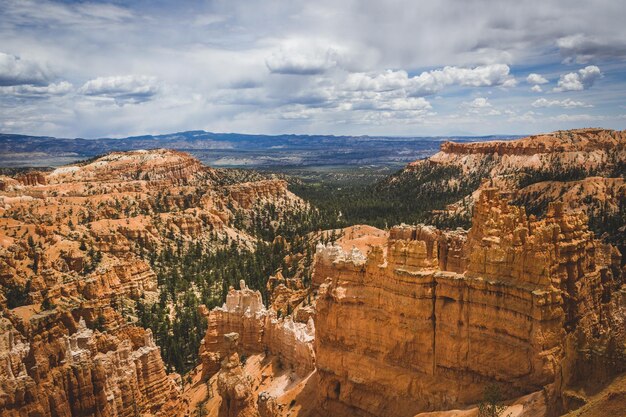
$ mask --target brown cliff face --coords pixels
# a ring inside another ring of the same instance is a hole
[[[140,412],[156,412],[166,402],[179,395],[173,380],[166,375],[158,347],[154,345],[151,332],[136,328],[136,337],[131,340],[120,333],[118,337],[93,331],[87,328],[82,320],[77,324],[69,313],[48,313],[32,317],[30,322],[29,337],[26,341],[7,319],[2,319],[3,332],[0,355],[0,378],[1,385],[0,408],[3,416],[46,416],[95,415],[102,416],[135,415]]]
[[[488,174],[489,178],[525,175],[529,172],[538,171],[581,169],[603,176],[609,176],[618,166],[626,161],[626,132],[600,129],[582,129],[567,131],[559,131],[548,134],[531,136],[517,140],[468,143],[443,142],[439,152],[426,160],[415,161],[407,166],[408,171],[413,170],[428,162],[441,165],[459,168],[465,175]]]
[[[249,245],[254,239],[233,224],[234,210],[246,220],[258,205],[273,203],[280,211],[305,204],[288,191],[284,181],[271,180],[223,186],[220,173],[207,167],[184,153],[164,150],[153,150],[111,154],[83,164],[59,168],[49,173],[30,172],[27,179],[6,182],[0,194],[0,286],[28,286],[31,291],[28,302],[41,302],[43,291],[61,285],[72,296],[88,292],[87,299],[93,299],[96,291],[106,281],[110,291],[136,294],[143,291],[154,292],[154,285],[146,282],[152,273],[148,265],[140,259],[149,251],[156,253],[178,241],[202,243],[215,246],[215,240],[227,238]]]
[[[287,185],[286,181],[280,180],[266,180],[261,181],[242,183],[228,187],[231,196],[236,203],[241,207],[245,209],[249,209],[255,204],[271,201],[279,199],[287,194]]]
[[[197,160],[182,152],[160,149],[162,150],[118,152],[111,153],[94,161],[82,165],[65,167],[57,169],[46,177],[47,183],[69,183],[79,181],[91,181],[95,180],[104,181],[137,181],[166,182],[172,184],[193,182],[206,177],[212,171]]]
[[[624,333],[619,325],[624,319],[620,287],[619,253],[595,239],[587,229],[585,215],[564,213],[561,206],[554,205],[542,221],[527,217],[523,209],[512,206],[493,188],[482,192],[474,212],[473,226],[467,236],[460,232],[442,232],[428,226],[392,228],[386,248],[375,248],[365,257],[358,249],[347,253],[337,246],[319,247],[316,256],[314,282],[320,285],[316,316],[316,364],[320,380],[319,405],[328,415],[385,416],[412,416],[421,411],[447,409],[481,400],[483,388],[493,382],[500,384],[509,398],[545,388],[553,407],[560,408],[562,387],[581,377],[588,363],[615,363],[616,357],[606,352],[611,345],[614,352],[624,348]],[[582,359],[592,346],[602,347],[594,360]]]
[[[18,416],[128,416],[176,409],[170,397],[179,395],[165,371],[159,348],[154,345],[149,332],[131,325],[136,319],[133,310],[137,299],[149,305],[158,299],[157,277],[149,262],[150,257],[178,244],[199,245],[213,250],[225,241],[234,241],[242,247],[253,246],[254,239],[233,221],[235,213],[246,222],[258,205],[273,203],[279,213],[305,204],[288,191],[284,181],[262,181],[237,187],[237,177],[204,166],[197,160],[181,152],[154,150],[115,153],[81,164],[63,167],[47,173],[32,173],[15,179],[3,177],[0,195],[0,310],[9,336],[0,343],[0,415]],[[90,329],[77,325],[80,317]],[[237,190],[232,196],[229,188]]]
[[[305,375],[313,371],[315,364],[315,356],[313,350],[313,341],[315,332],[312,318],[305,323],[294,322],[291,316],[279,318],[274,311],[266,309],[262,302],[260,292],[252,290],[246,287],[245,282],[240,281],[240,290],[230,289],[224,305],[207,312],[203,309],[207,317],[208,327],[200,351],[203,379],[209,378],[219,369],[218,365],[228,352],[228,347],[225,341],[224,335],[230,333],[238,333],[238,347],[247,354],[265,352],[277,356],[288,366],[301,375]]]
[[[259,416],[249,379],[245,375],[237,352],[239,335],[236,333],[228,333],[223,336],[226,347],[226,352],[222,361],[220,371],[217,377],[217,386],[218,392],[222,399],[219,415],[221,417],[257,417]]]
[[[462,191],[463,197],[435,215],[445,214],[469,218],[469,210],[478,199],[478,190],[492,186],[518,192],[513,201],[526,206],[530,213],[544,214],[549,202],[563,202],[568,208],[581,210],[595,218],[620,217],[620,206],[624,207],[624,167],[626,163],[626,132],[602,129],[578,129],[531,136],[517,140],[467,143],[444,142],[439,152],[429,158],[410,163],[400,176],[392,180],[418,178],[434,170],[446,179],[439,183],[427,183],[426,186],[437,185],[443,195],[452,194],[458,199],[458,190]],[[595,223],[591,225],[594,230],[603,229]],[[489,183],[480,183],[484,179],[490,179]]]
[[[46,178],[44,173],[35,171],[34,171],[23,174],[17,177],[17,181],[24,185],[28,186],[35,185],[46,185]]]
[[[476,154],[487,154],[525,156],[548,153],[609,151],[617,146],[625,140],[624,132],[601,129],[580,129],[567,131],[559,131],[548,134],[535,135],[512,141],[498,141],[471,143],[444,142],[441,146],[441,152],[463,155]]]

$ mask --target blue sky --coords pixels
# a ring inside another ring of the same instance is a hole
[[[2,0],[0,4],[0,132],[76,137],[122,136],[201,129],[221,132],[374,135],[445,135],[520,134],[590,126],[626,129],[626,2],[611,0],[532,1],[390,0],[263,0],[93,2]]]

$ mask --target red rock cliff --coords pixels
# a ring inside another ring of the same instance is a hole
[[[387,247],[374,248],[366,258],[357,251],[346,253],[337,247],[320,248],[317,253],[314,281],[320,284],[315,321],[317,371],[320,377],[319,405],[330,416],[412,416],[421,411],[446,409],[479,401],[486,384],[498,382],[510,397],[547,388],[551,401],[558,404],[559,388],[573,378],[578,366],[575,352],[610,338],[623,346],[623,330],[614,324],[623,322],[624,310],[619,308],[619,288],[621,284],[618,253],[597,241],[587,229],[584,216],[564,214],[559,206],[553,206],[544,220],[529,219],[521,208],[513,207],[493,188],[481,193],[467,239],[425,227],[392,229]],[[586,346],[570,349],[575,333],[585,334]],[[617,294],[612,300],[606,294]]]

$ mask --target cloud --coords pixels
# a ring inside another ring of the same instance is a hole
[[[320,74],[337,65],[339,53],[333,48],[313,50],[309,52],[303,52],[295,47],[289,47],[275,52],[266,59],[266,65],[271,73],[280,74],[303,75],[311,75]]]
[[[577,34],[560,38],[556,41],[561,54],[566,57],[566,62],[575,62],[581,64],[585,64],[592,60],[605,59],[626,58],[626,42],[623,38],[617,37],[591,36],[580,34]]]
[[[228,87],[232,89],[251,89],[258,88],[262,86],[262,82],[253,79],[247,78],[243,78],[245,79],[240,79],[233,81],[229,83]]]
[[[532,110],[524,113],[520,115],[521,114],[516,114],[510,115],[510,117],[506,121],[510,122],[535,123],[538,119],[538,116],[541,116],[541,114],[533,111]]]
[[[127,8],[105,3],[87,2],[66,3],[44,0],[6,0],[2,11],[6,14],[11,23],[18,25],[41,25],[48,28],[63,25],[71,25],[75,27],[99,27],[103,28],[107,25],[124,22],[133,17],[133,13]]]
[[[139,103],[151,100],[159,92],[159,87],[156,77],[141,75],[126,75],[122,76],[116,76],[100,77],[88,81],[80,88],[79,92],[87,96],[96,96],[114,99],[116,103],[120,104],[131,103]]]
[[[623,23],[626,3],[613,0],[572,0],[566,11],[561,0],[542,0],[541,7],[525,2],[510,2],[441,0],[432,3],[401,0],[255,2],[251,0],[187,2],[182,7],[171,2],[71,1],[45,0],[4,0],[0,2],[0,51],[38,67],[42,76],[16,77],[13,71],[7,86],[7,69],[0,65],[4,88],[0,92],[0,128],[10,125],[12,131],[70,136],[120,135],[196,129],[268,133],[423,134],[527,132],[525,122],[508,123],[509,111],[526,108],[546,91],[593,88],[593,106],[588,113],[610,116],[621,110],[617,104],[624,89],[626,27]],[[607,75],[601,82],[577,71],[588,64],[598,65]],[[536,115],[538,130],[560,129],[558,121]],[[156,78],[111,81],[117,74],[147,74]],[[463,106],[480,96],[492,107]],[[608,117],[603,126],[623,129],[623,122]],[[530,71],[551,82],[531,84]],[[481,124],[486,112],[502,113]],[[569,68],[572,62],[590,63]],[[562,86],[554,74],[563,74]],[[550,113],[563,108],[553,104]],[[575,101],[592,101],[571,96]]]
[[[432,109],[431,105],[427,100],[422,97],[403,97],[401,98],[395,98],[388,100],[366,100],[353,104],[351,108],[357,110],[364,110],[368,109],[373,110],[408,111],[416,111],[420,112]]]
[[[492,105],[486,97],[478,97],[469,102],[462,102],[461,105],[462,108],[466,108],[468,114],[484,116],[497,116],[503,114],[499,109],[494,109]]]
[[[551,117],[550,119],[559,122],[582,122],[601,121],[606,120],[608,117],[600,115],[580,114],[573,115],[567,114],[561,114],[556,116]]]
[[[371,74],[363,73],[354,73],[349,75],[345,84],[347,89],[363,91],[389,91],[399,89],[404,89],[412,96],[424,96],[434,94],[449,86],[455,85],[469,87],[510,86],[514,85],[514,79],[510,74],[510,68],[504,64],[493,64],[473,68],[445,67],[439,70],[426,71],[414,77],[409,77],[407,72],[402,70],[398,71],[388,70],[384,72]]]
[[[48,70],[36,63],[31,61],[21,59],[16,56],[7,54],[0,52],[0,86],[10,86],[25,85],[29,84],[34,85],[46,85],[51,77]]]
[[[470,102],[464,103],[466,107],[477,108],[483,108],[492,107],[487,98],[483,97],[478,97],[476,98]]]
[[[591,65],[579,70],[578,72],[574,72],[561,75],[556,88],[552,90],[556,92],[579,91],[586,89],[592,86],[596,79],[600,78],[602,74],[599,68],[595,65]]]
[[[73,91],[73,85],[66,81],[62,81],[62,82],[50,84],[46,86],[24,85],[4,87],[0,87],[0,94],[10,95],[21,98],[31,98],[36,99],[41,98],[45,98],[53,96],[62,96],[68,94]]]
[[[549,82],[548,80],[541,75],[536,73],[532,73],[528,75],[526,79],[527,83],[536,85],[539,84],[545,84]]]
[[[541,98],[534,101],[531,105],[536,108],[545,107],[561,107],[565,108],[588,107],[593,107],[593,106],[580,101],[576,101],[568,98],[563,100],[550,100],[543,98]]]

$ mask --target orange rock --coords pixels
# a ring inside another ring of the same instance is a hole
[[[27,341],[12,326],[6,319],[2,324],[3,330],[0,342],[0,378],[3,394],[0,398],[0,408],[3,416],[20,416],[97,415],[106,416],[129,415],[139,411],[154,412],[166,401],[178,395],[177,388],[167,376],[158,349],[154,344],[151,332],[138,329],[143,335],[140,347],[134,348],[130,340],[95,333],[86,327],[82,319],[77,325],[69,314],[53,314],[35,317],[31,321],[31,339]],[[27,370],[26,363],[36,365]]]
[[[447,409],[478,402],[487,383],[498,382],[510,398],[546,388],[553,407],[559,408],[559,387],[582,377],[583,363],[572,347],[607,346],[607,340],[624,347],[624,313],[617,288],[621,285],[618,253],[595,239],[587,228],[585,215],[564,213],[560,205],[552,205],[545,220],[528,219],[522,208],[512,206],[496,189],[484,189],[474,210],[473,225],[466,237],[462,232],[444,232],[425,226],[392,228],[385,253],[382,247],[372,249],[366,256],[356,249],[348,252],[335,245],[317,247],[314,281],[319,287],[315,325],[316,368],[320,378],[319,405],[326,414],[337,416],[411,416],[423,411]],[[614,364],[617,356],[598,354],[594,363]],[[619,300],[601,299],[612,294]]]
[[[223,336],[225,340],[226,350],[217,379],[217,384],[218,392],[222,399],[219,415],[221,417],[260,417],[253,396],[249,380],[244,373],[238,356],[237,349],[239,335],[236,333],[228,333]]]
[[[207,315],[208,327],[200,349],[200,355],[202,362],[202,378],[206,379],[212,376],[217,370],[217,362],[227,354],[224,335],[230,333],[237,333],[241,351],[247,354],[264,352],[271,353],[281,358],[284,363],[303,376],[314,370],[315,362],[315,355],[313,350],[314,326],[312,318],[306,323],[294,322],[291,316],[279,318],[273,310],[266,309],[262,302],[260,292],[252,290],[246,287],[245,282],[240,281],[240,290],[230,289],[224,306],[213,309]]]

